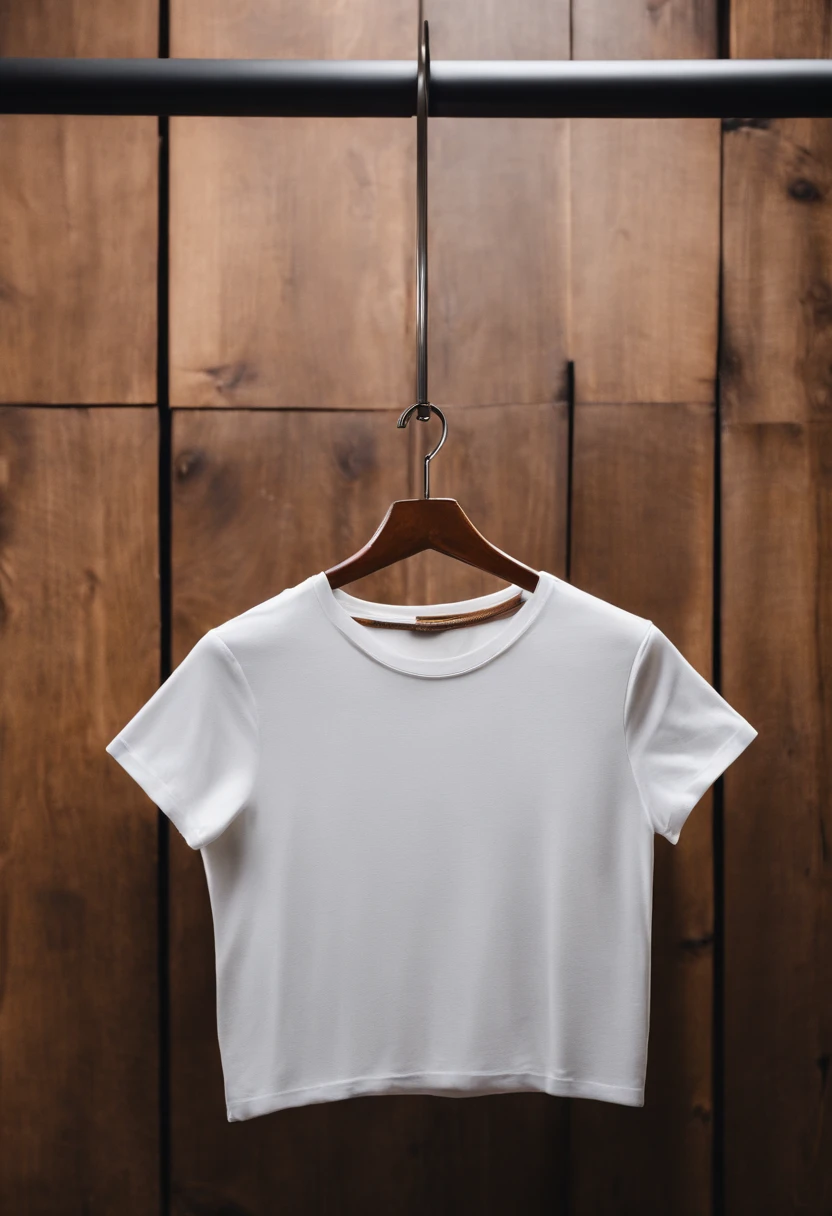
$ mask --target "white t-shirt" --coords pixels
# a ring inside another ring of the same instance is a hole
[[[436,634],[363,626],[352,615],[394,620],[487,607],[517,595],[517,585],[453,604],[409,606],[371,603],[331,587],[322,571],[209,631],[106,748],[202,855],[211,902],[216,948],[218,1034],[229,1122],[246,1120],[278,1109],[369,1094],[421,1093],[457,1096],[527,1090],[643,1106],[649,1022],[654,833],[676,844],[685,819],[704,792],[758,734],[688,662],[656,625],[544,572],[515,615]]]

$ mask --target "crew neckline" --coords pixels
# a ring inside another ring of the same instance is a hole
[[[354,596],[340,588],[333,589],[324,570],[312,576],[311,580],[317,599],[329,621],[355,646],[383,665],[406,674],[424,677],[444,677],[462,674],[480,667],[507,649],[525,632],[540,612],[555,584],[555,576],[541,569],[535,590],[530,592],[513,583],[495,592],[463,600],[428,604],[394,604],[371,601]],[[383,644],[373,628],[358,624],[353,618],[352,613],[378,620],[411,620],[417,615],[437,615],[483,610],[511,599],[519,593],[524,597],[521,607],[505,621],[504,627],[464,653],[446,656],[424,657],[392,654]]]

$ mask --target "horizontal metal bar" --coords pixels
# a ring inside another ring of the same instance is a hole
[[[832,115],[832,63],[828,60],[789,60],[526,61],[440,62],[431,64],[431,113],[438,116],[529,117],[678,117],[753,118]]]
[[[0,59],[0,113],[114,114],[118,115],[291,116],[408,116],[415,113],[416,61],[357,61],[166,59],[6,59]]]
[[[416,62],[408,60],[289,60],[4,58],[0,60],[0,113],[61,114],[253,116],[413,116],[416,110]],[[531,61],[431,61],[430,114],[434,117],[749,117],[832,116],[832,61],[820,59],[773,60]]]

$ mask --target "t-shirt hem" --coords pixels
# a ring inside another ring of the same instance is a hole
[[[574,1079],[531,1072],[503,1073],[472,1073],[425,1072],[356,1078],[295,1089],[274,1092],[227,1102],[227,1117],[229,1122],[242,1121],[284,1109],[322,1102],[336,1101],[358,1096],[409,1094],[429,1094],[448,1097],[468,1097],[509,1092],[543,1092],[556,1096],[588,1098],[636,1107],[644,1106],[644,1087],[626,1087],[587,1080]]]

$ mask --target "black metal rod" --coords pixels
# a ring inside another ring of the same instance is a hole
[[[0,59],[0,113],[58,114],[268,116],[413,116],[416,112],[416,62],[408,60],[371,61],[5,58]],[[563,61],[434,61],[431,65],[430,117],[776,117],[832,115],[832,61],[821,59],[771,60]]]

